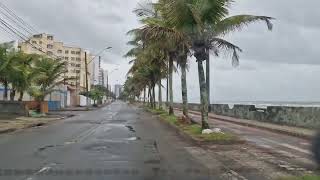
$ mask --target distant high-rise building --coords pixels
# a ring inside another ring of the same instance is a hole
[[[117,99],[120,95],[122,91],[123,86],[118,84],[116,84],[115,87],[115,91],[114,92]]]

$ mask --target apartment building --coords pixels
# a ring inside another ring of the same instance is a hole
[[[20,42],[18,47],[22,51],[29,54],[37,54],[46,55],[49,57],[66,62],[67,66],[67,73],[63,74],[65,78],[70,78],[66,82],[66,84],[70,90],[71,90],[74,98],[78,96],[79,92],[86,90],[86,84],[85,61],[85,50],[79,47],[67,46],[62,42],[56,41],[54,36],[46,33],[41,33],[43,34],[38,34],[34,35],[26,42]],[[92,69],[92,63],[88,63],[88,79],[89,91],[90,89]],[[91,62],[92,57],[87,51],[87,62]],[[74,100],[70,105],[79,105],[79,100]]]

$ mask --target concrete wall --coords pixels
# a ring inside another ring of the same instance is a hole
[[[215,114],[251,120],[274,123],[282,125],[288,125],[301,127],[312,128],[320,128],[320,107],[298,107],[276,106],[269,106],[265,108],[259,108],[254,105],[236,105],[232,106],[225,104],[214,104],[210,106]],[[195,110],[200,111],[200,104],[190,104],[189,107],[191,110]],[[175,104],[176,107],[181,107],[181,104]]]
[[[28,112],[26,108],[25,103],[21,102],[16,102],[4,101],[0,101],[0,113],[2,114],[6,114],[6,113],[10,114],[14,114],[24,116],[28,114]]]

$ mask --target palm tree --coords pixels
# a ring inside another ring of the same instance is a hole
[[[201,102],[202,126],[203,129],[209,129],[208,120],[208,92],[209,86],[207,85],[209,81],[209,67],[207,73],[207,77],[206,79],[203,67],[203,61],[207,61],[207,65],[209,66],[209,51],[212,49],[217,56],[220,50],[232,51],[233,65],[237,65],[239,60],[238,52],[241,52],[241,49],[233,44],[221,38],[226,34],[233,31],[241,29],[244,26],[257,21],[263,21],[267,23],[269,29],[272,30],[271,17],[263,16],[243,15],[239,15],[231,17],[227,17],[229,13],[228,9],[232,1],[233,0],[196,0],[198,1],[190,0],[160,0],[158,4],[161,10],[161,14],[167,22],[169,24],[174,27],[178,31],[182,32],[190,38],[192,47],[191,48],[197,60]]]
[[[15,93],[16,91],[20,93],[18,101],[22,101],[23,97],[25,91],[28,91],[31,86],[31,83],[33,79],[37,74],[32,66],[33,61],[40,56],[33,54],[29,55],[19,51],[20,52],[12,52],[8,55],[11,60],[11,64],[10,68],[9,77],[8,79],[11,85],[12,89],[10,96],[10,100],[14,100]]]
[[[41,57],[34,62],[34,69],[37,74],[33,81],[34,85],[35,86],[31,88],[29,92],[35,99],[35,100],[40,102],[44,101],[46,96],[52,92],[56,86],[61,84],[66,80],[62,78],[64,73],[66,73],[66,63],[55,60],[45,57]]]
[[[148,85],[145,84],[144,87],[139,87],[141,91],[145,89],[145,86],[148,86],[149,93],[149,97],[151,97],[151,101],[152,107],[155,107],[155,87],[156,83],[159,86],[158,97],[159,108],[162,109],[162,93],[161,89],[162,87],[161,83],[161,79],[165,78],[167,73],[167,66],[166,64],[167,60],[167,56],[165,47],[163,44],[146,37],[138,28],[133,30],[128,33],[133,35],[133,40],[128,42],[128,44],[134,46],[131,50],[129,50],[125,57],[134,57],[134,59],[129,62],[134,64],[129,71],[128,75],[143,77],[148,79]]]
[[[142,20],[144,26],[136,30],[145,41],[154,41],[161,42],[163,50],[167,56],[168,66],[167,87],[167,102],[169,100],[169,114],[172,115],[174,114],[173,107],[173,78],[172,76],[175,69],[173,62],[176,61],[180,65],[181,71],[182,98],[183,100],[183,112],[186,117],[188,117],[188,108],[187,93],[186,74],[186,70],[187,56],[189,52],[189,44],[187,39],[185,39],[183,34],[177,31],[165,21],[161,15],[159,15],[160,9],[155,5],[152,10],[139,9],[138,11],[140,16],[145,16]],[[149,13],[151,12],[157,12],[155,13]],[[169,93],[169,98],[168,97]]]

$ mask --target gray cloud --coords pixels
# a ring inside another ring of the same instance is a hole
[[[303,1],[299,0],[237,0],[231,8],[231,14],[250,14],[271,16],[276,18],[273,31],[269,32],[263,23],[251,25],[240,32],[235,32],[225,38],[238,45],[245,51],[240,54],[241,60],[240,68],[231,68],[230,57],[213,58],[212,67],[212,100],[224,101],[247,100],[307,100],[320,101],[318,79],[320,75],[320,61],[318,57],[319,46],[317,45],[320,40],[320,13],[318,9],[320,2],[316,0]],[[26,1],[20,0],[4,0],[3,2],[29,23],[36,27],[39,32],[46,32],[54,34],[56,38],[68,44],[81,46],[95,53],[106,46],[112,46],[113,50],[103,54],[104,67],[109,70],[120,68],[110,76],[111,84],[123,82],[127,71],[130,66],[126,63],[129,61],[121,56],[130,48],[125,44],[130,38],[125,35],[128,30],[139,26],[136,16],[131,12],[137,5],[138,0],[30,0]],[[199,102],[199,94],[197,68],[195,60],[191,58],[188,76],[190,102]],[[175,74],[175,86],[176,101],[181,101],[179,74]],[[0,33],[2,38],[5,36]]]

